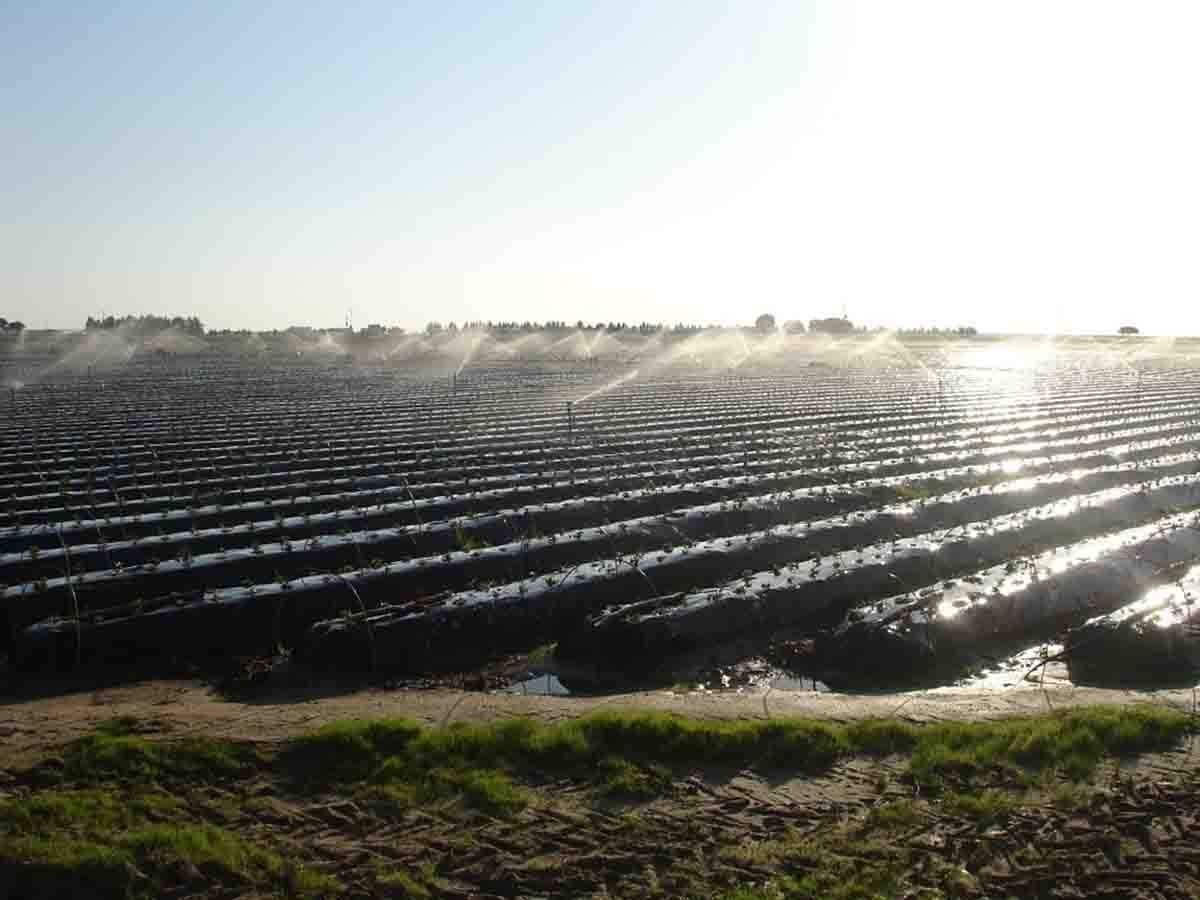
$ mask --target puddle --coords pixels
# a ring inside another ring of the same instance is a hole
[[[573,692],[562,684],[558,676],[552,673],[544,673],[515,682],[494,692],[498,694],[512,694],[534,696],[571,696]]]
[[[806,676],[793,675],[781,672],[777,672],[772,675],[765,676],[752,682],[753,686],[763,690],[828,693],[831,689],[822,681]]]
[[[723,667],[698,672],[691,678],[684,678],[669,688],[680,694],[686,692],[755,694],[769,692],[829,692],[830,688],[823,682],[810,677],[787,673],[756,658]],[[498,694],[533,696],[577,696],[581,694],[618,693],[635,690],[651,690],[669,687],[663,683],[651,684],[630,682],[598,681],[579,672],[568,678],[565,685],[557,673],[546,672],[539,674],[532,674],[492,692]]]
[[[696,673],[692,681],[685,681],[676,686],[676,690],[683,688],[704,692],[719,692],[759,694],[769,691],[823,693],[831,691],[827,684],[811,677],[787,672],[772,665],[759,656],[726,666],[703,670]]]
[[[1066,663],[1061,660],[1052,661],[1030,673],[1042,662],[1061,653],[1063,649],[1062,643],[1045,643],[1026,648],[1008,657],[990,664],[953,684],[933,689],[942,692],[969,692],[1023,688],[1044,684],[1048,686],[1060,686],[1070,684]]]

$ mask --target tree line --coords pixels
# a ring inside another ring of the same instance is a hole
[[[719,326],[704,326],[679,323],[671,327],[661,323],[644,322],[635,324],[620,322],[601,322],[589,323],[579,320],[573,324],[561,320],[535,321],[507,321],[478,320],[464,322],[460,325],[452,321],[444,325],[438,321],[430,321],[423,330],[429,335],[462,330],[479,330],[497,333],[561,332],[580,331],[626,332],[647,335],[663,331],[676,334],[688,334],[717,328]]]
[[[85,328],[89,331],[121,329],[139,334],[159,332],[171,328],[193,336],[202,337],[205,333],[204,324],[196,317],[141,315],[137,316],[129,315],[118,317],[109,315],[102,318],[87,317]]]

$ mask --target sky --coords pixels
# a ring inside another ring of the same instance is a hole
[[[23,2],[0,1],[0,315],[37,327],[79,328],[89,314],[197,314],[210,328],[337,326],[351,309],[354,322],[420,327],[429,320],[562,320],[747,324],[764,311],[783,321],[841,314],[870,327],[971,325],[988,332],[1111,332],[1128,323],[1154,334],[1200,334],[1200,117],[1195,114],[1200,3],[1090,1],[683,2],[397,2]]]

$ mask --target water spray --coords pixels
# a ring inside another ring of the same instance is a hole
[[[588,393],[574,402],[581,403],[607,393],[627,382],[637,377],[639,373],[639,369],[634,369],[629,372],[613,380],[607,384]]]

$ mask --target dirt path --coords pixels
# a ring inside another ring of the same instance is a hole
[[[167,732],[267,741],[279,740],[330,721],[349,718],[407,717],[431,724],[492,721],[512,716],[531,716],[544,721],[560,721],[604,707],[635,707],[676,712],[704,718],[753,718],[803,716],[837,721],[894,716],[913,722],[991,718],[1097,703],[1159,703],[1190,711],[1194,701],[1192,690],[1133,691],[1074,687],[1060,682],[1042,689],[1034,686],[984,692],[947,689],[898,694],[856,695],[773,690],[743,693],[657,690],[590,697],[521,696],[478,691],[390,689],[353,684],[268,682],[248,697],[231,701],[199,680],[163,679],[100,687],[81,682],[51,681],[6,688],[0,696],[0,760],[57,745],[92,729],[99,722],[123,715],[153,722]]]

